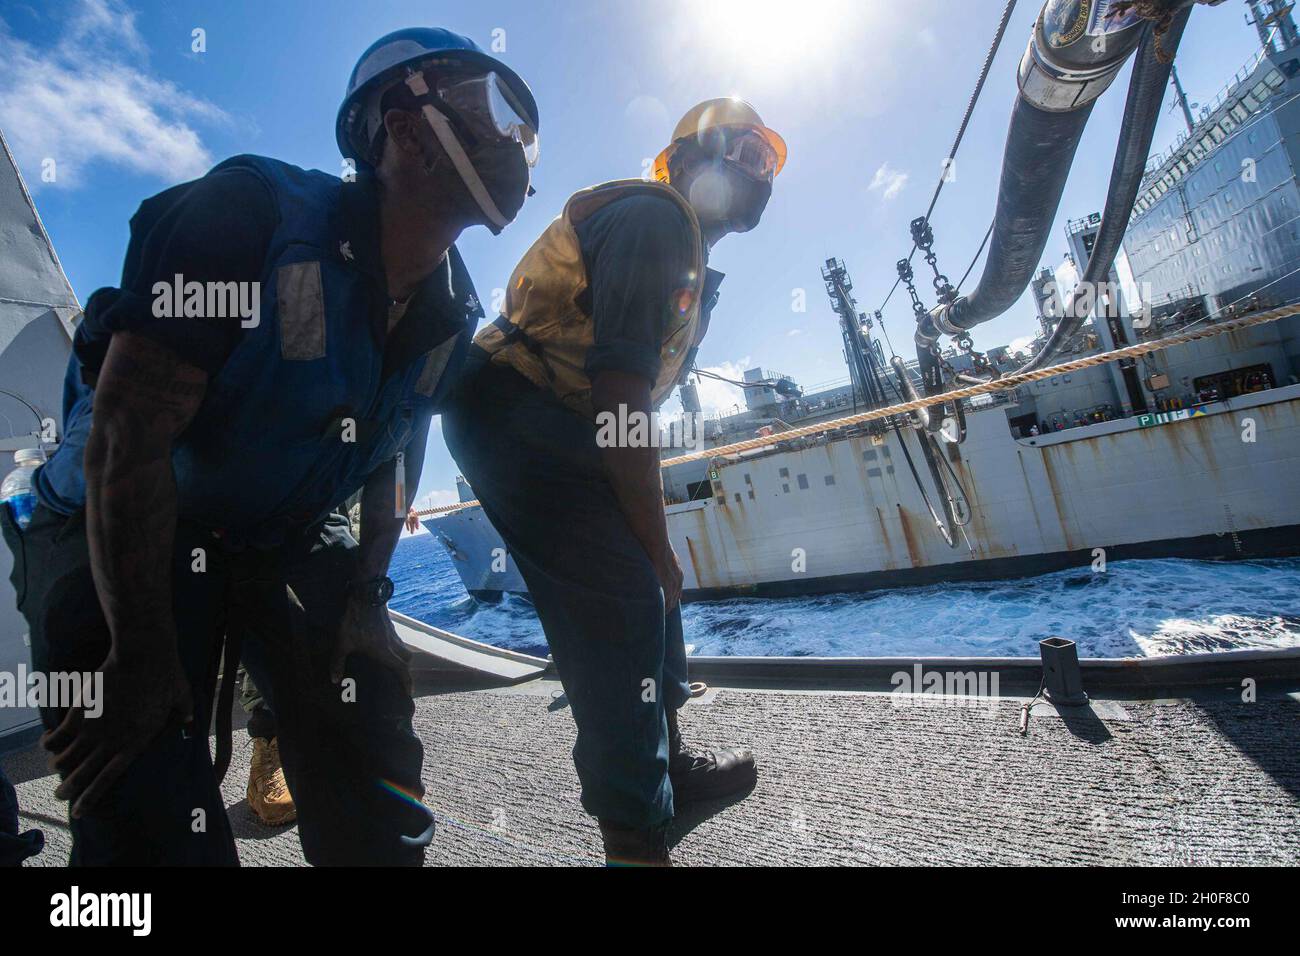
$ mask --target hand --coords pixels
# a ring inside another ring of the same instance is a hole
[[[405,527],[407,531],[413,534],[419,531],[420,527],[420,523],[419,518],[414,508],[411,508],[408,512],[405,522]]]
[[[336,686],[343,681],[348,656],[354,653],[369,657],[393,671],[398,678],[405,693],[409,696],[414,691],[409,665],[412,655],[398,637],[385,606],[375,607],[356,597],[349,597],[332,655],[330,667],[332,681]]]
[[[683,585],[683,572],[674,550],[670,544],[657,559],[652,560],[665,597],[665,611],[670,611],[679,604]]]
[[[79,817],[94,805],[131,764],[168,726],[187,723],[193,719],[193,702],[190,686],[174,649],[125,665],[111,652],[102,666],[102,694],[100,700],[86,701],[98,715],[89,717],[82,706],[70,708],[60,725],[42,736],[41,743],[53,755],[49,765],[64,778],[55,791],[55,797],[72,801],[71,816]]]

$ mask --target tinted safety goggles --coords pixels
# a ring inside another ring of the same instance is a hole
[[[779,161],[776,150],[758,130],[729,128],[722,136],[710,137],[707,150],[713,156],[724,160],[755,180],[773,182]]]
[[[528,166],[535,166],[539,157],[539,136],[525,115],[525,111],[511,92],[507,84],[493,71],[482,75],[470,77],[446,77],[438,81],[436,88],[437,98],[453,112],[475,136],[488,141],[514,141],[522,146]]]

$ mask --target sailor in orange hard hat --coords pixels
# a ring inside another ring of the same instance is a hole
[[[710,250],[724,235],[751,231],[759,223],[787,154],[785,142],[743,100],[727,98],[703,101],[684,116],[654,164],[654,178],[611,181],[579,191],[519,262],[509,282],[502,314],[478,332],[459,388],[443,410],[446,442],[520,572],[541,620],[578,729],[574,755],[585,810],[597,818],[611,863],[667,864],[665,828],[678,808],[689,802],[741,793],[756,781],[756,761],[749,749],[695,750],[685,744],[676,715],[690,697],[680,603],[683,590],[704,588],[693,572],[689,583],[668,539],[657,443],[606,428],[609,421],[647,420],[692,369],[723,275],[708,267]]]
[[[732,97],[707,100],[694,107],[678,122],[669,145],[655,158],[654,175],[659,182],[676,186],[694,207],[704,226],[707,221],[715,233],[711,243],[728,232],[744,232],[756,227],[770,197],[773,179],[784,167],[788,150],[782,137],[764,124],[756,110],[748,102]]]

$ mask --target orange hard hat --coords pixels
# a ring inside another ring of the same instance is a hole
[[[737,128],[752,129],[760,133],[776,153],[777,160],[774,175],[779,173],[786,161],[787,147],[782,137],[764,124],[757,111],[748,103],[735,97],[726,97],[707,100],[695,106],[682,117],[673,133],[672,142],[657,157],[654,164],[654,175],[657,180],[666,183],[670,181],[669,160],[681,143],[693,137],[697,138],[709,130],[723,128]]]

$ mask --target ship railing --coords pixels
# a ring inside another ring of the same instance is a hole
[[[1261,48],[1248,59],[1243,66],[1234,73],[1232,79],[1225,84],[1208,104],[1201,104],[1200,113],[1192,131],[1180,130],[1173,145],[1150,159],[1145,170],[1144,179],[1160,169],[1168,162],[1183,151],[1187,144],[1200,135],[1202,125],[1220,109],[1229,99],[1234,98],[1241,85],[1251,78],[1258,69],[1259,65],[1267,56],[1267,49]]]

